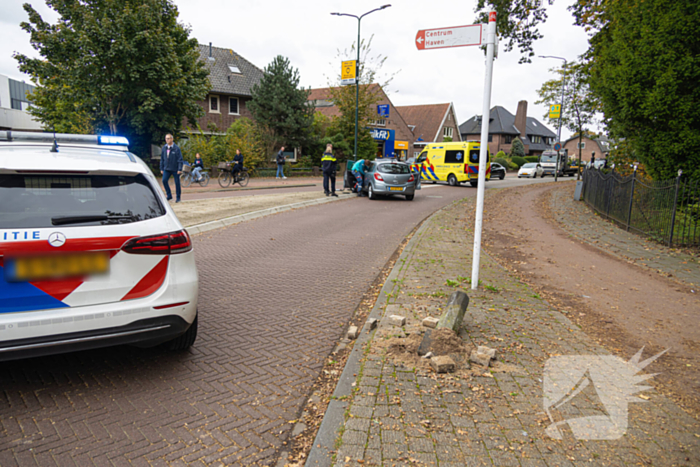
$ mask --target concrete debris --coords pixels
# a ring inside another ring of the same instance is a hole
[[[378,324],[378,322],[377,318],[369,318],[367,321],[368,330],[370,330],[370,331],[376,328]]]
[[[406,322],[406,318],[404,316],[396,315],[390,315],[389,318],[391,324],[397,326],[404,326]]]
[[[430,359],[430,364],[433,369],[438,373],[444,373],[453,372],[456,366],[454,361],[448,356],[438,356]]]
[[[347,334],[347,338],[351,340],[353,340],[357,339],[359,333],[358,331],[358,327],[356,326],[350,326],[348,329]]]
[[[495,360],[496,358],[496,349],[490,348],[486,346],[478,346],[477,348],[477,352],[482,353],[489,355],[491,360]]]
[[[431,317],[427,317],[423,319],[422,324],[425,327],[432,328],[436,328],[439,321],[439,319],[437,318]]]
[[[421,357],[424,358],[428,359],[433,357],[433,353],[431,352],[430,352],[426,353],[426,354]]]

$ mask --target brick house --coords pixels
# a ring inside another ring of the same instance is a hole
[[[426,144],[433,142],[441,142],[448,138],[452,138],[452,141],[462,141],[457,122],[456,114],[452,103],[445,103],[443,104],[420,105],[406,106],[399,106],[397,109],[412,131],[415,139],[413,147],[408,157],[416,157],[421,151]]]
[[[205,113],[197,122],[202,131],[206,134],[213,132],[208,128],[213,124],[216,128],[215,133],[224,133],[233,122],[239,118],[244,117],[253,118],[247,106],[252,96],[251,89],[262,79],[263,71],[230,49],[215,47],[199,44],[200,58],[209,71],[210,91],[205,101],[198,101]],[[185,132],[197,132],[197,128],[187,125]]]
[[[513,140],[519,137],[525,146],[525,154],[538,156],[555,142],[556,134],[535,118],[527,116],[527,101],[520,101],[515,116],[500,106],[493,107],[490,112],[490,117],[488,143],[490,153],[494,155],[502,150],[507,154],[511,152]],[[481,136],[481,116],[474,116],[458,127],[463,141],[479,141]]]
[[[377,144],[377,157],[396,155],[400,157],[405,156],[414,143],[414,136],[399,110],[395,107],[379,84],[374,83],[369,85],[374,92],[378,93],[379,100],[376,105],[389,105],[388,117],[380,116],[377,109],[373,109],[377,112],[376,118],[369,121],[368,126]],[[330,118],[340,116],[340,109],[335,106],[331,98],[330,88],[311,89],[308,100],[314,104],[317,111]]]
[[[609,140],[604,136],[598,136],[594,134],[585,134],[581,141],[581,160],[585,163],[590,161],[592,156],[595,154],[596,160],[607,159],[611,149]],[[578,135],[574,135],[563,143],[562,148],[568,150],[568,157],[571,159],[578,159],[579,149],[579,140]]]

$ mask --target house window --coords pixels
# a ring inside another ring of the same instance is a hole
[[[453,128],[451,127],[444,127],[443,132],[443,137],[447,137],[452,138],[453,134]]]
[[[530,140],[533,144],[537,144],[542,143],[542,139],[541,136],[534,135],[530,135]]]
[[[504,144],[512,144],[513,138],[511,135],[506,135],[504,139]]]
[[[228,64],[229,69],[232,73],[241,74],[241,72],[238,66],[229,64],[229,66]]]
[[[492,138],[492,134],[489,134],[488,137],[488,142],[492,142],[493,136]]]
[[[585,142],[580,142],[579,144],[578,142],[577,148],[580,149],[585,149]]]
[[[239,113],[239,103],[238,98],[234,97],[229,97],[229,114],[232,115],[238,115]]]
[[[210,96],[209,100],[210,106],[210,112],[213,113],[220,113],[219,108],[219,97],[217,96]]]
[[[380,126],[386,126],[386,119],[370,119],[368,122],[369,125]]]

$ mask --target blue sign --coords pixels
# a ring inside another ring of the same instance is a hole
[[[377,112],[380,117],[388,118],[390,113],[390,105],[388,104],[385,104],[381,105],[377,105]]]

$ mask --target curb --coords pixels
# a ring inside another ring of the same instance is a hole
[[[279,186],[242,187],[236,188],[223,188],[213,189],[209,190],[205,189],[190,193],[190,194],[207,193],[229,192],[246,191],[262,190],[273,189],[292,188],[309,187],[313,187],[318,185],[310,182],[310,184],[302,184]]]
[[[187,227],[184,228],[191,236],[236,224],[246,221],[294,209],[333,202],[345,199],[351,198],[352,196],[342,194],[335,198],[322,198],[286,205],[278,206],[262,210],[247,213],[222,219],[216,220]]]
[[[335,448],[335,443],[345,422],[345,412],[348,408],[349,404],[346,399],[350,397],[361,366],[360,363],[367,344],[372,342],[375,330],[371,331],[368,323],[366,321],[353,347],[324,416],[304,467],[312,467],[316,466],[327,467],[332,465],[332,452]],[[422,235],[434,217],[445,208],[435,212],[424,220],[404,249],[387,278],[382,288],[373,308],[368,316],[368,320],[374,318],[380,321],[384,312],[387,296],[393,289],[395,285],[392,279],[396,279],[404,265],[406,258],[412,254]]]

